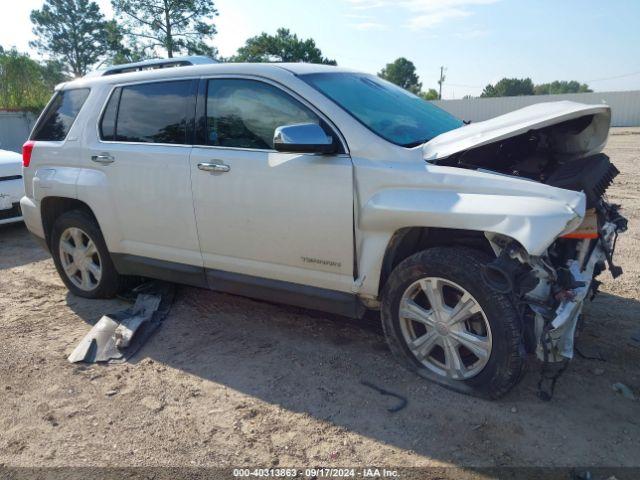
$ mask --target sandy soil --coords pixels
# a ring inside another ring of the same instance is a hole
[[[9,466],[163,466],[374,466],[458,466],[471,469],[482,466],[640,466],[640,404],[613,391],[612,384],[621,381],[640,396],[640,348],[632,344],[629,336],[640,328],[640,229],[640,177],[637,173],[640,147],[640,130],[615,130],[606,151],[623,173],[609,192],[612,199],[622,203],[631,222],[629,232],[620,239],[617,259],[626,272],[617,282],[603,274],[602,294],[586,309],[587,322],[578,344],[584,353],[601,354],[605,361],[576,358],[559,382],[553,402],[543,403],[536,397],[537,363],[532,361],[526,379],[502,401],[488,402],[456,394],[424,381],[398,367],[390,355],[376,320],[356,322],[300,309],[269,304],[182,286],[173,309],[164,326],[129,364],[110,366],[67,364],[66,357],[101,314],[123,308],[122,301],[89,301],[70,296],[57,276],[50,258],[36,245],[22,225],[0,227],[0,463]],[[360,384],[364,379],[409,398],[408,407],[396,414],[385,410],[395,402]]]

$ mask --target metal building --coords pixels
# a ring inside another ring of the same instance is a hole
[[[601,92],[570,94],[523,96],[480,98],[453,100],[441,100],[432,102],[459,118],[476,122],[488,119],[530,105],[537,103],[567,100],[589,104],[597,104],[604,103],[609,105],[612,110],[612,126],[640,126],[640,90],[635,91],[613,92]]]
[[[23,143],[26,141],[37,118],[37,115],[30,112],[18,111],[8,111],[0,110],[0,149],[13,151],[19,153],[21,152]]]

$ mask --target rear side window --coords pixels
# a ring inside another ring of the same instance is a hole
[[[192,80],[181,81],[161,82],[128,86],[115,89],[105,109],[100,124],[101,139],[125,142],[159,143],[172,144],[187,144],[187,123],[192,119],[194,112],[193,107]]]
[[[57,92],[35,128],[30,140],[51,141],[61,141],[65,139],[71,127],[89,94],[90,89],[71,89]]]

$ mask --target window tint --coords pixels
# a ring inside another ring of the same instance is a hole
[[[115,141],[157,143],[180,144],[186,143],[187,121],[191,119],[193,112],[193,106],[191,90],[191,80],[182,81],[162,82],[127,86],[122,88],[115,126]],[[108,105],[103,122],[104,140],[109,134],[109,125],[112,105]]]
[[[73,123],[84,103],[89,93],[89,89],[75,89],[71,90],[60,91],[56,93],[51,103],[36,126],[31,138],[32,140],[55,141],[60,141],[65,139]]]
[[[104,111],[100,125],[100,129],[101,139],[106,140],[115,140],[115,136],[116,116],[120,98],[121,88],[116,88],[112,94],[110,99]]]
[[[293,98],[276,87],[258,81],[238,79],[223,79],[208,81],[207,106],[207,141],[209,145],[245,148],[273,149],[273,138],[275,129],[280,126],[302,123],[314,123],[319,124],[320,120],[315,114]]]

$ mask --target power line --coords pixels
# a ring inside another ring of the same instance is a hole
[[[458,87],[469,88],[483,89],[485,87],[472,85],[459,84],[447,83],[448,86]]]
[[[640,71],[636,71],[636,72],[629,73],[616,76],[602,78],[590,80],[587,80],[586,84],[587,83],[591,83],[603,81],[616,79],[628,77],[638,75],[640,75]]]

